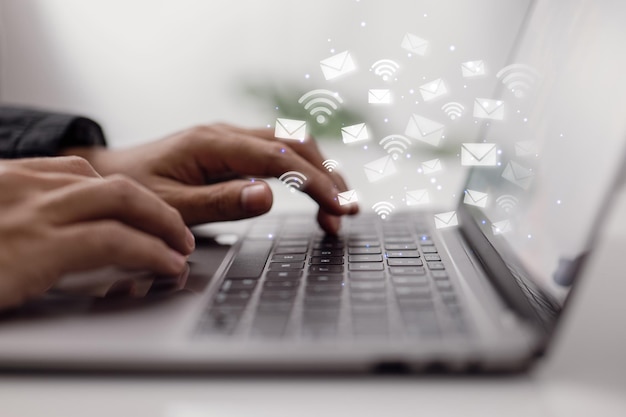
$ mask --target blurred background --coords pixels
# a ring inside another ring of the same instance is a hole
[[[529,1],[467,0],[448,1],[422,0],[407,1],[333,0],[298,2],[285,0],[210,2],[198,0],[0,0],[0,101],[86,115],[102,124],[111,147],[124,147],[150,141],[193,125],[221,121],[247,126],[274,126],[277,117],[306,120],[329,158],[337,160],[365,206],[380,199],[401,200],[405,190],[430,187],[434,205],[451,208],[455,203],[465,174],[458,163],[445,163],[457,157],[460,142],[476,141],[480,126],[471,114],[474,97],[491,97],[498,83],[495,73],[506,65],[515,38],[529,6]],[[439,148],[417,143],[398,161],[403,180],[370,184],[364,176],[362,165],[387,154],[376,142],[390,134],[403,134],[409,119],[414,112],[445,124],[445,138]],[[305,92],[321,88],[337,92],[345,102],[326,125],[318,124],[297,101]],[[349,74],[326,81],[320,67],[320,61],[348,50],[357,69]],[[372,138],[365,145],[347,146],[342,143],[340,127],[365,122]],[[422,84],[442,78],[449,93],[440,99],[425,102],[418,89]],[[410,53],[400,45],[407,32],[429,41],[426,56]],[[391,59],[400,66],[388,82],[369,69],[379,59]],[[487,75],[470,79],[462,77],[461,63],[483,59]],[[418,170],[419,162],[441,157],[445,175],[426,177]],[[368,89],[390,89],[393,101],[388,105],[369,105]],[[464,105],[464,114],[452,121],[440,107],[451,100]],[[313,208],[306,198],[283,195],[292,202]]]

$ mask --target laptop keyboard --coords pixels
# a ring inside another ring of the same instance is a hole
[[[344,224],[345,233],[338,237],[321,235],[315,225],[295,219],[257,223],[252,227],[200,321],[197,335],[263,338],[377,338],[402,337],[409,338],[440,337],[444,335],[467,336],[468,328],[461,300],[438,250],[425,225],[411,217],[382,222],[376,217],[361,217]]]

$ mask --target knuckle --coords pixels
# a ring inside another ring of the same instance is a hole
[[[98,223],[96,233],[91,233],[87,236],[87,240],[92,242],[97,250],[115,257],[123,250],[120,241],[125,233],[124,226],[119,222],[112,220],[104,220]]]
[[[234,214],[237,210],[237,204],[234,203],[238,200],[233,197],[234,193],[229,192],[228,187],[224,186],[218,186],[215,190],[210,197],[207,202],[208,209],[215,212],[221,216],[228,216]]]
[[[115,195],[119,203],[126,204],[131,204],[135,197],[139,192],[139,187],[134,181],[129,178],[122,175],[116,175],[111,177],[107,180],[108,184],[107,184]]]
[[[80,174],[94,174],[95,171],[91,164],[84,158],[77,156],[65,156],[63,157],[59,157],[62,164],[63,164],[72,172]]]

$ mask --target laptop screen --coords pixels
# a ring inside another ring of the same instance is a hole
[[[626,131],[626,63],[622,43],[626,36],[626,3],[605,1],[575,1],[564,5],[546,1],[536,3],[510,64],[501,71],[502,91],[494,97],[475,99],[474,112],[489,117],[478,143],[466,145],[461,151],[467,165],[474,165],[462,199],[483,232],[508,263],[507,251],[513,250],[535,283],[562,303],[571,285],[571,275],[588,250],[623,160]]]

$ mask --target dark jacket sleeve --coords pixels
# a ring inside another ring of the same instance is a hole
[[[56,156],[63,148],[78,146],[105,146],[105,139],[101,128],[97,123],[87,118],[74,115],[47,112],[25,108],[0,106],[0,158],[15,158],[41,156]]]

